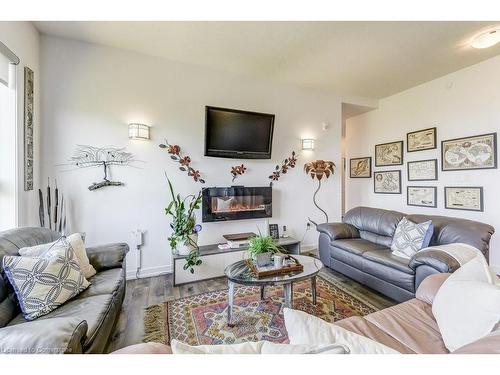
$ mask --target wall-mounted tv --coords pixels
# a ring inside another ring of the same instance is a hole
[[[270,159],[271,156],[274,122],[275,114],[269,114],[215,107],[206,106],[205,135],[205,156],[245,159]]]

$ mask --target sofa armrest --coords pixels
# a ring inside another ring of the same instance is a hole
[[[428,249],[419,251],[411,258],[408,266],[416,272],[417,268],[423,265],[429,266],[437,271],[436,273],[451,273],[458,269],[460,265],[456,259],[451,256],[447,253],[439,250]]]
[[[82,344],[88,329],[87,321],[76,318],[61,317],[57,318],[42,319],[0,328],[0,353],[9,354],[78,354],[83,352]]]
[[[326,223],[322,224],[318,224],[316,228],[318,232],[326,234],[330,239],[331,241],[339,239],[359,238],[359,233],[358,229],[353,226],[349,224],[343,223]]]
[[[415,297],[420,300],[432,306],[435,296],[442,285],[451,274],[449,273],[438,273],[429,276],[424,279],[420,284],[417,289]]]
[[[90,263],[96,270],[98,272],[108,269],[115,268],[122,268],[124,260],[126,255],[129,250],[128,244],[124,243],[116,243],[112,244],[109,244],[86,248]]]

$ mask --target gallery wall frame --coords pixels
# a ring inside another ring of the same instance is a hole
[[[403,165],[404,161],[403,159],[404,147],[404,141],[400,140],[402,141],[397,141],[379,144],[375,145],[375,167],[381,167],[388,166]]]
[[[438,159],[425,159],[427,160],[407,161],[407,175],[408,181],[433,181],[438,180]]]
[[[388,170],[386,171],[375,171],[373,180],[374,182],[374,193],[379,194],[401,194],[402,192],[401,170]]]
[[[435,149],[437,148],[437,128],[435,127],[419,130],[407,133],[406,137],[407,141],[407,152],[414,152]]]
[[[445,140],[441,141],[441,171],[447,171],[469,170],[486,169],[497,169],[497,132]]]
[[[446,186],[444,189],[444,206],[446,209],[450,209],[471,211],[484,212],[484,200],[483,187],[477,186]]]
[[[407,205],[410,206],[426,207],[431,208],[437,208],[437,186],[407,186]]]
[[[33,190],[34,184],[34,74],[33,70],[26,66],[24,68],[24,145],[24,190],[29,191]]]
[[[357,158],[351,158],[349,163],[350,173],[350,178],[371,178],[372,174],[372,157],[361,157]]]

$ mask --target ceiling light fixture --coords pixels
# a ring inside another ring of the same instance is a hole
[[[500,28],[495,28],[495,29],[484,32],[480,34],[473,38],[471,45],[473,48],[482,49],[491,47],[500,42]]]

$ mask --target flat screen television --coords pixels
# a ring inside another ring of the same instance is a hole
[[[269,114],[215,107],[206,106],[205,135],[205,156],[245,159],[270,159],[271,156],[274,122],[275,114]]]

